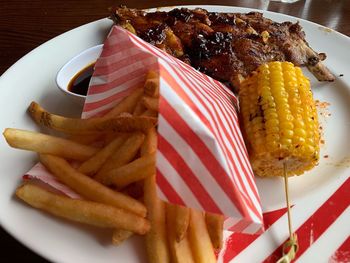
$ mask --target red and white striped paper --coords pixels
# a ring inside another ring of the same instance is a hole
[[[239,232],[255,233],[261,229],[262,215],[258,193],[238,123],[236,110],[237,100],[230,90],[223,85],[164,52],[145,42],[122,28],[114,27],[104,44],[103,50],[96,64],[83,112],[84,118],[103,114],[110,109],[122,98],[143,83],[147,72],[151,69],[159,71],[160,77],[160,98],[158,130],[157,175],[158,192],[160,197],[165,200],[197,209],[226,215],[228,218],[225,223],[226,229]]]
[[[104,44],[102,52],[96,63],[83,110],[82,118],[88,118],[103,115],[111,109],[122,99],[144,83],[146,74],[150,70],[158,70],[160,77],[160,90],[158,123],[157,176],[158,193],[160,197],[165,200],[197,209],[225,215],[226,219],[224,225],[225,229],[232,231],[255,234],[263,232],[263,221],[260,201],[253,174],[239,127],[237,113],[237,99],[229,89],[219,82],[197,71],[188,65],[147,43],[122,28],[114,26]],[[27,175],[40,179],[55,188],[74,197],[74,193],[49,175],[46,169],[39,165],[35,167],[33,174],[30,170]]]

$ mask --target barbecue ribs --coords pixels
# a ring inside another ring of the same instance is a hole
[[[120,7],[113,10],[112,17],[116,24],[121,26],[148,42],[189,64],[200,71],[235,88],[239,87],[240,82],[261,64],[271,61],[289,61],[299,66],[307,66],[317,79],[321,81],[333,81],[334,77],[322,63],[326,56],[323,52],[319,54],[310,48],[305,39],[305,34],[299,24],[288,22],[278,23],[263,17],[262,13],[254,12],[245,14],[237,13],[223,13],[209,12],[203,9],[190,10],[185,8],[175,9],[169,12],[147,12],[140,10]]]

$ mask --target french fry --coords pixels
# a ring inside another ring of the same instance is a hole
[[[189,228],[188,235],[192,250],[196,263],[207,263],[216,262],[216,259],[213,247],[207,230],[204,216],[203,212],[197,211],[191,208],[190,219],[190,223]]]
[[[180,241],[177,241],[176,235],[177,235],[175,226],[176,224],[177,210],[177,206],[167,203],[166,206],[166,218],[167,232],[169,247],[171,254],[171,262],[176,263],[195,263],[192,253],[189,241],[186,234]]]
[[[214,248],[218,250],[222,248],[223,242],[223,229],[224,217],[225,216],[216,214],[210,213],[206,213],[205,215],[205,219],[209,235]]]
[[[121,229],[116,229],[113,231],[112,242],[115,245],[119,245],[127,239],[133,235],[133,232],[127,230]]]
[[[104,120],[99,123],[94,127],[91,129],[94,131],[98,131],[96,132],[108,130],[116,132],[133,132],[138,131],[147,132],[147,130],[153,127],[157,124],[157,119],[153,117],[143,116],[121,116],[113,118]]]
[[[155,128],[153,127],[147,132],[146,137],[142,145],[141,144],[140,152],[141,156],[145,156],[149,153],[155,153],[157,149],[157,133]],[[133,197],[138,196],[134,194],[141,193],[142,193],[143,196],[144,186],[144,180],[140,181],[138,181],[133,184],[128,185],[127,189],[131,187],[131,189],[135,189],[133,191],[129,192]],[[124,188],[123,191],[125,191]],[[136,190],[139,189],[141,190]]]
[[[155,125],[158,122],[155,118],[143,116],[121,116],[108,118],[106,117],[100,117],[87,119],[69,118],[58,115],[53,114],[46,111],[38,104],[33,101],[27,110],[35,122],[46,127],[63,132],[71,134],[90,134],[109,131],[120,132],[146,131]]]
[[[42,153],[55,155],[74,160],[85,161],[96,153],[99,149],[97,148],[81,144],[65,139],[36,132],[21,130],[17,129],[7,128],[3,133],[4,136],[7,142],[11,147],[38,152],[38,153]]]
[[[166,223],[165,203],[159,199],[158,199],[156,191],[156,178],[154,173],[152,176],[145,179],[144,182],[144,202],[147,208],[148,213],[146,217],[150,220],[151,227],[150,231],[146,234],[145,238],[145,242],[148,261],[154,263],[170,263],[170,254],[167,242]],[[145,140],[141,148],[141,156],[146,156],[144,155],[155,153],[157,146],[157,134],[155,128],[151,128],[148,132]]]
[[[133,113],[134,110],[138,102],[142,96],[143,94],[143,89],[139,88],[137,88],[129,95],[123,99],[110,111],[104,116],[106,117],[110,117],[117,116],[121,113],[126,112]]]
[[[144,106],[148,109],[153,111],[158,112],[159,104],[159,100],[160,99],[151,97],[145,96],[142,98],[142,102]]]
[[[136,116],[140,116],[146,109],[141,101],[141,99],[136,106],[133,112],[133,115]]]
[[[148,154],[156,152],[157,148],[157,132],[155,128],[153,127],[147,132],[146,137],[141,147],[140,152],[141,156],[144,156]]]
[[[78,169],[78,171],[85,174],[89,176],[91,176],[98,172],[98,171],[106,161],[123,143],[127,137],[127,135],[123,135],[116,138],[106,146],[94,155],[89,159],[82,163]]]
[[[138,200],[143,198],[143,181],[138,181],[140,182],[137,182],[130,184],[122,189],[121,192],[129,196],[135,198],[133,199],[138,199]]]
[[[125,137],[125,140],[130,134],[131,133],[126,133],[112,132],[108,132],[104,134],[103,134],[98,142],[101,143],[103,143],[104,146],[106,146],[114,140],[119,137]]]
[[[155,154],[150,154],[141,157],[127,164],[111,170],[107,173],[106,178],[104,182],[108,185],[112,184],[116,186],[120,189],[134,182],[139,181],[148,177],[152,176],[155,172]]]
[[[144,87],[144,94],[151,97],[158,97],[159,95],[159,81],[158,77],[154,77],[156,78],[150,78],[146,80]]]
[[[140,148],[144,140],[145,136],[143,133],[138,132],[133,134],[122,144],[118,150],[111,155],[103,165],[98,173],[96,174],[95,179],[100,182],[104,184],[110,184],[107,173],[111,170],[119,167],[130,162],[136,155]]]
[[[159,73],[155,70],[149,70],[146,75],[146,81],[149,79],[157,79],[159,77]]]
[[[179,242],[186,236],[189,224],[190,216],[190,208],[178,205],[177,205],[174,206],[175,214],[174,223],[172,226],[174,227],[175,231],[175,233],[176,241]]]
[[[150,226],[148,221],[145,219],[132,213],[126,211],[109,205],[83,200],[73,199],[60,195],[52,193],[38,186],[30,184],[25,184],[16,189],[16,196],[32,206],[50,213],[54,215],[74,221],[105,228],[116,228],[131,231],[140,234],[144,234],[148,231]]]
[[[94,201],[103,203],[114,206],[144,217],[146,214],[146,209],[144,205],[140,202],[130,197],[119,192],[113,190],[103,185],[87,176],[77,171],[65,160],[59,157],[48,155],[40,154],[39,156],[42,164],[50,171],[61,181],[79,194],[88,199]]]
[[[131,117],[134,115],[128,112],[123,112],[119,114],[118,117]]]
[[[148,211],[147,219],[150,221],[151,227],[149,231],[145,237],[146,250],[148,259],[148,262],[157,263],[170,263],[170,255],[168,246],[167,242],[165,204],[162,200],[158,199],[156,195],[155,182],[153,179],[156,176],[152,176],[152,182],[145,182],[145,193],[144,197],[146,206]],[[155,186],[150,186],[146,183],[152,183]]]
[[[151,110],[147,109],[147,110],[143,112],[140,116],[148,117],[152,117],[157,118],[158,116],[158,112],[156,111]]]
[[[117,117],[113,119],[109,119],[100,124],[99,128],[112,131],[115,132],[134,132],[138,131],[146,133],[148,130],[156,125],[158,121],[157,118],[146,116],[133,116],[130,114],[129,116],[120,114],[119,117]]]
[[[102,137],[103,139],[103,134],[90,134],[86,135],[78,134],[71,134],[66,138],[68,139],[75,142],[86,145],[90,145],[97,141],[100,141]]]
[[[134,105],[138,104],[141,97],[143,93],[143,89],[137,88],[129,95],[123,99],[110,111],[104,116],[106,118],[116,116],[124,112],[128,112],[130,113],[134,111],[136,106]],[[83,144],[87,144],[91,143],[100,139],[101,135],[99,134],[95,134],[82,136],[80,133],[78,136],[71,135],[72,139]]]

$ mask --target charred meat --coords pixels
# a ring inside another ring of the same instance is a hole
[[[261,64],[272,61],[289,61],[298,66],[307,66],[317,79],[321,81],[333,81],[335,76],[321,63],[327,56],[323,53],[317,53],[309,46],[305,39],[305,34],[298,23],[286,22],[278,23],[264,17],[261,13],[253,12],[245,14],[237,13],[223,13],[209,12],[203,9],[190,10],[185,8],[175,9],[169,12],[147,12],[140,10],[120,7],[113,10],[112,17],[116,24],[125,28],[144,40],[189,64],[200,71],[218,80],[228,84],[232,87],[238,88],[241,81]]]

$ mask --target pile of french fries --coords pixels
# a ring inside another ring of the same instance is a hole
[[[223,230],[223,216],[204,212],[168,203],[159,199],[156,192],[156,172],[155,168],[157,144],[157,120],[159,100],[159,77],[157,72],[149,70],[144,84],[122,100],[109,112],[102,117],[83,119],[68,118],[50,113],[33,101],[29,107],[28,111],[33,120],[39,125],[59,132],[63,135],[59,137],[37,132],[8,128],[2,133],[9,145],[15,148],[37,152],[41,163],[59,180],[80,195],[83,199],[72,199],[44,185],[29,181],[18,187],[16,196],[32,206],[62,218],[91,225],[113,229],[112,243],[118,245],[134,234],[145,235],[145,246],[150,263],[216,262],[215,250],[222,248]]]

